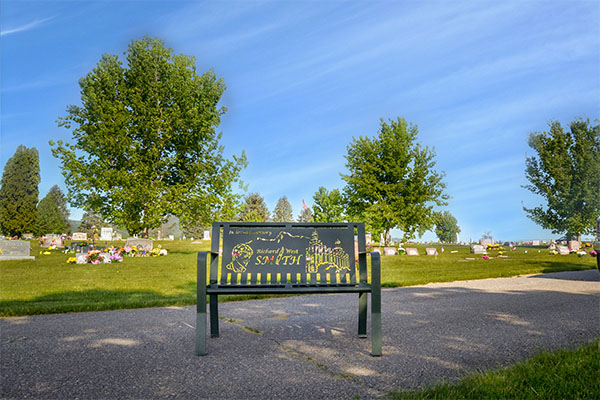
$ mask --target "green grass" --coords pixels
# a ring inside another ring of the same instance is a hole
[[[36,260],[0,261],[0,316],[10,316],[133,308],[173,305],[190,305],[196,302],[196,251],[209,249],[209,243],[193,244],[189,241],[155,241],[155,246],[160,245],[170,253],[163,257],[125,258],[122,263],[104,264],[66,264],[66,259],[72,256],[58,251],[52,251],[50,255],[42,255],[36,241],[32,241],[32,254],[36,256]],[[446,251],[435,257],[425,256],[382,256],[382,285],[387,286],[405,286],[437,282],[477,279],[594,268],[595,261],[591,256],[581,257],[576,255],[560,256],[549,256],[547,250],[529,247],[506,252],[507,258],[495,258],[488,260],[469,254],[469,247],[444,246]],[[235,300],[264,297],[259,296],[238,296],[230,298]],[[416,246],[421,254],[425,254],[425,246]]]
[[[575,349],[565,349],[552,352],[543,352],[530,359],[502,369],[485,373],[475,373],[464,378],[457,383],[440,383],[423,390],[395,392],[390,395],[390,399],[600,399],[600,338],[591,343]]]

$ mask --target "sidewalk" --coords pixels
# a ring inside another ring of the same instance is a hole
[[[393,390],[416,388],[444,379],[456,379],[471,371],[507,365],[534,354],[539,350],[574,346],[588,342],[600,335],[600,273],[596,270],[437,284],[383,290],[383,357],[370,357],[370,340],[356,337],[358,297],[344,294],[301,296],[220,304],[221,337],[207,340],[208,356],[198,357],[194,354],[195,307],[174,307],[0,319],[0,398],[208,398],[212,399],[281,398],[378,398]]]

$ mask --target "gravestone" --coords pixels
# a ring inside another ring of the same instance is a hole
[[[204,231],[203,236],[203,240],[210,240],[210,231]],[[193,241],[193,238],[192,239]]]
[[[570,253],[569,248],[566,246],[559,245],[557,246],[556,247],[556,251],[557,249],[559,255],[569,255]]]
[[[64,246],[64,242],[62,237],[59,237],[55,235],[51,235],[53,236],[48,237],[50,236],[43,237],[42,249],[43,248],[48,248],[51,246],[55,246],[58,248],[63,248]]]
[[[573,249],[571,250],[576,250],[576,251],[580,249],[581,247],[581,243],[578,241],[569,241],[568,244],[568,248]]]
[[[484,246],[482,245],[473,244],[472,243],[470,252],[473,254],[487,254],[487,252]]]
[[[87,251],[84,255],[84,253],[77,254],[76,257],[76,264],[86,264],[87,262]]]
[[[483,246],[487,246],[489,244],[494,244],[492,239],[481,239],[480,241],[480,245]]]
[[[101,234],[99,240],[104,241],[110,241],[114,238],[112,238],[113,233],[113,229],[109,227],[104,227],[102,228],[101,229]]]
[[[418,250],[415,248],[406,248],[406,255],[414,256],[418,256],[419,254]]]
[[[426,248],[426,254],[429,256],[437,256],[438,254],[437,249],[433,248]]]
[[[115,236],[114,240],[121,241],[122,239],[122,234],[118,233]]]
[[[148,239],[128,238],[125,244],[125,247],[130,247],[135,246],[139,252],[144,250],[148,251],[152,251],[153,247],[153,241],[152,239]]]
[[[380,248],[377,247],[372,250],[370,251],[373,252],[381,253]]]
[[[384,247],[384,255],[397,255],[397,249],[393,247]]]
[[[372,243],[372,235],[370,234],[365,234],[365,240],[366,244],[368,244]]]
[[[22,235],[23,237],[23,239],[28,240],[32,240],[34,237],[35,236],[31,233],[26,233]]]
[[[33,260],[36,258],[30,255],[30,241],[14,240],[0,240],[0,260],[20,260],[22,259]]]
[[[74,240],[80,241],[78,240],[86,241],[87,239],[87,233],[83,232],[74,232],[72,235],[72,240]]]
[[[538,246],[540,245],[540,241],[538,240],[533,240],[532,243],[533,246]]]
[[[174,235],[173,234],[169,234],[171,235],[168,235],[168,240],[172,240],[171,241],[175,239]]]

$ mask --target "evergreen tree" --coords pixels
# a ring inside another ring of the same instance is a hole
[[[546,132],[533,132],[529,138],[529,146],[536,152],[535,156],[526,158],[526,177],[530,184],[523,187],[544,198],[546,205],[532,208],[523,207],[529,218],[544,228],[549,229],[556,233],[564,233],[571,238],[579,238],[581,234],[594,234],[595,220],[600,213],[600,123],[592,127],[589,120],[578,119],[570,123],[569,130],[565,131],[558,121],[550,122],[550,130]]]
[[[30,148],[20,145],[13,156],[6,162],[0,185],[0,230],[7,236],[21,236],[25,233],[37,233],[37,207],[39,192],[38,186],[40,182],[39,153],[35,147]]]
[[[293,213],[291,205],[288,200],[286,196],[282,196],[278,201],[274,209],[273,214],[273,222],[291,222],[293,219]]]
[[[43,235],[51,233],[57,234],[61,234],[66,232],[68,222],[64,219],[52,193],[48,193],[39,203],[37,207],[38,219],[38,231],[39,235]]]
[[[314,222],[312,210],[308,207],[303,207],[299,216],[298,217],[298,222],[308,222],[306,223]]]
[[[242,210],[240,214],[240,221],[247,222],[264,222],[269,221],[270,213],[266,204],[263,197],[258,193],[254,192],[247,195],[242,206]]]
[[[348,148],[347,161],[346,166],[350,174],[341,176],[346,182],[344,193],[350,218],[366,221],[367,229],[376,234],[384,233],[387,245],[390,237],[390,229],[397,228],[404,232],[404,241],[414,238],[417,232],[421,234],[433,228],[435,215],[434,206],[444,206],[448,197],[443,191],[445,186],[442,180],[444,173],[440,174],[435,171],[435,153],[427,147],[416,142],[418,130],[416,125],[408,124],[402,117],[387,123],[382,119],[378,136],[373,138],[365,137],[354,138]]]
[[[78,232],[83,232],[87,234],[88,238],[92,238],[96,234],[100,235],[102,227],[107,227],[110,225],[105,222],[103,217],[98,213],[92,210],[86,210],[83,215],[79,226],[77,229]]]

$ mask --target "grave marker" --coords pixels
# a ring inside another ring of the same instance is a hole
[[[86,241],[87,239],[87,233],[83,232],[74,232],[72,235],[72,240],[76,241],[83,240],[81,241]]]
[[[143,251],[144,250],[148,251],[152,251],[153,247],[153,240],[151,239],[146,239],[128,238],[125,244],[125,247],[130,247],[135,246],[139,252]]]
[[[415,256],[419,256],[419,253],[417,249],[415,248],[406,248],[406,255]]]
[[[203,240],[210,240],[210,231],[204,231],[203,236]],[[193,238],[192,239],[193,241]]]
[[[484,246],[483,245],[473,244],[472,243],[470,252],[473,254],[487,254],[487,252]]]
[[[559,255],[566,255],[570,254],[569,248],[566,246],[559,245],[557,246],[556,247],[556,251],[557,249]]]
[[[433,248],[426,248],[426,254],[429,256],[437,256],[438,254],[437,249]]]
[[[99,240],[104,241],[112,241],[113,229],[110,227],[105,227],[101,228],[101,234]]]
[[[397,251],[396,248],[392,247],[384,247],[384,255],[397,255]]]
[[[22,259],[33,260],[36,258],[30,255],[30,242],[21,240],[0,240],[0,260],[18,260]]]

